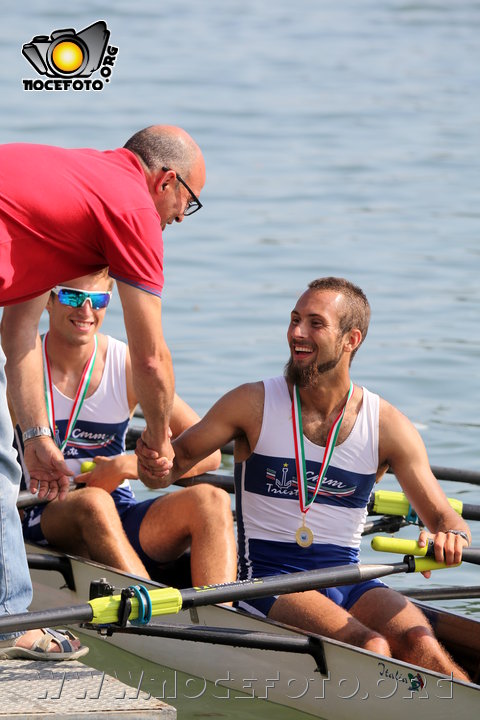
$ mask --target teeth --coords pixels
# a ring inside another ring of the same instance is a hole
[[[294,347],[295,352],[303,352],[308,353],[313,351],[309,348],[297,346]]]

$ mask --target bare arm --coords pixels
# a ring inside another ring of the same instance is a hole
[[[469,527],[463,519],[450,505],[444,492],[431,471],[427,454],[423,441],[411,422],[398,410],[385,401],[381,399],[380,412],[380,463],[387,462],[395,474],[410,503],[424,523],[434,535],[435,553],[437,561],[443,561],[444,553],[447,564],[460,562],[461,550],[467,543],[458,535],[446,534],[448,530],[463,530],[471,538]],[[427,538],[427,533],[421,533],[419,541],[424,544]]]
[[[165,487],[183,476],[202,460],[231,440],[235,440],[242,445],[244,454],[248,455],[255,446],[260,431],[263,408],[263,383],[242,385],[223,396],[208,412],[202,420],[181,434],[173,443],[175,454],[172,469],[166,478],[150,477],[146,484],[150,487]]]
[[[169,422],[173,404],[174,386],[174,377],[171,356],[163,335],[161,320],[161,300],[156,296],[118,281],[118,288],[122,304],[130,351],[135,395],[142,407],[147,426],[144,435],[145,446],[170,459],[173,453],[169,439]],[[143,479],[143,460],[139,456],[139,476]]]
[[[111,494],[125,479],[135,479],[139,477],[137,459],[137,455],[127,454],[120,454],[112,457],[97,456],[94,460],[95,468],[79,475],[74,480],[79,483],[84,483],[91,487],[99,487]],[[183,431],[198,422],[200,418],[194,410],[175,393],[170,421],[170,427],[173,437],[180,435]],[[125,365],[127,397],[130,411],[132,415],[137,404],[137,398],[134,387],[131,361],[129,348],[127,346]],[[218,468],[221,460],[221,454],[218,450],[193,467],[184,477],[192,477]]]
[[[43,387],[43,365],[40,339],[38,333],[38,323],[48,298],[48,293],[30,301],[4,308],[2,324],[2,343],[7,359],[6,371],[9,397],[16,419],[22,430],[37,426],[48,426],[48,422]],[[39,488],[40,497],[65,497],[68,490],[70,472],[64,461],[62,454],[51,438],[44,436],[26,441],[24,454],[25,462],[30,474],[30,489],[34,492]]]

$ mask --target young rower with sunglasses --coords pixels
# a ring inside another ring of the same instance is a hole
[[[79,278],[65,286],[53,287],[47,306],[50,330],[42,337],[45,397],[50,427],[70,469],[78,481],[87,486],[70,493],[66,499],[27,509],[23,521],[24,539],[50,545],[142,577],[153,575],[159,565],[176,559],[191,545],[191,579],[195,585],[233,581],[236,575],[236,554],[230,501],[226,492],[206,484],[186,488],[141,502],[136,501],[128,479],[138,477],[137,456],[125,454],[125,437],[129,421],[137,404],[128,347],[123,342],[99,333],[111,296],[113,283],[106,269],[98,273]],[[176,394],[170,424],[173,437],[199,420],[198,415]],[[188,477],[218,468],[221,453],[215,452],[188,472]],[[84,460],[94,460],[95,470],[80,475]]]

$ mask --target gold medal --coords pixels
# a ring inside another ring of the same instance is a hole
[[[297,544],[302,547],[308,547],[312,545],[314,538],[312,530],[305,525],[305,519],[303,519],[302,525],[297,529],[295,536]]]

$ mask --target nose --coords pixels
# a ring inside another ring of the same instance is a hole
[[[183,222],[184,218],[184,217],[183,213],[175,217],[175,221],[178,223],[179,223]]]
[[[76,309],[83,315],[89,316],[93,314],[93,308],[92,303],[90,298],[86,298],[82,305],[78,308]]]
[[[305,328],[304,323],[298,321],[292,326],[291,331],[292,338],[293,337],[305,337]]]

